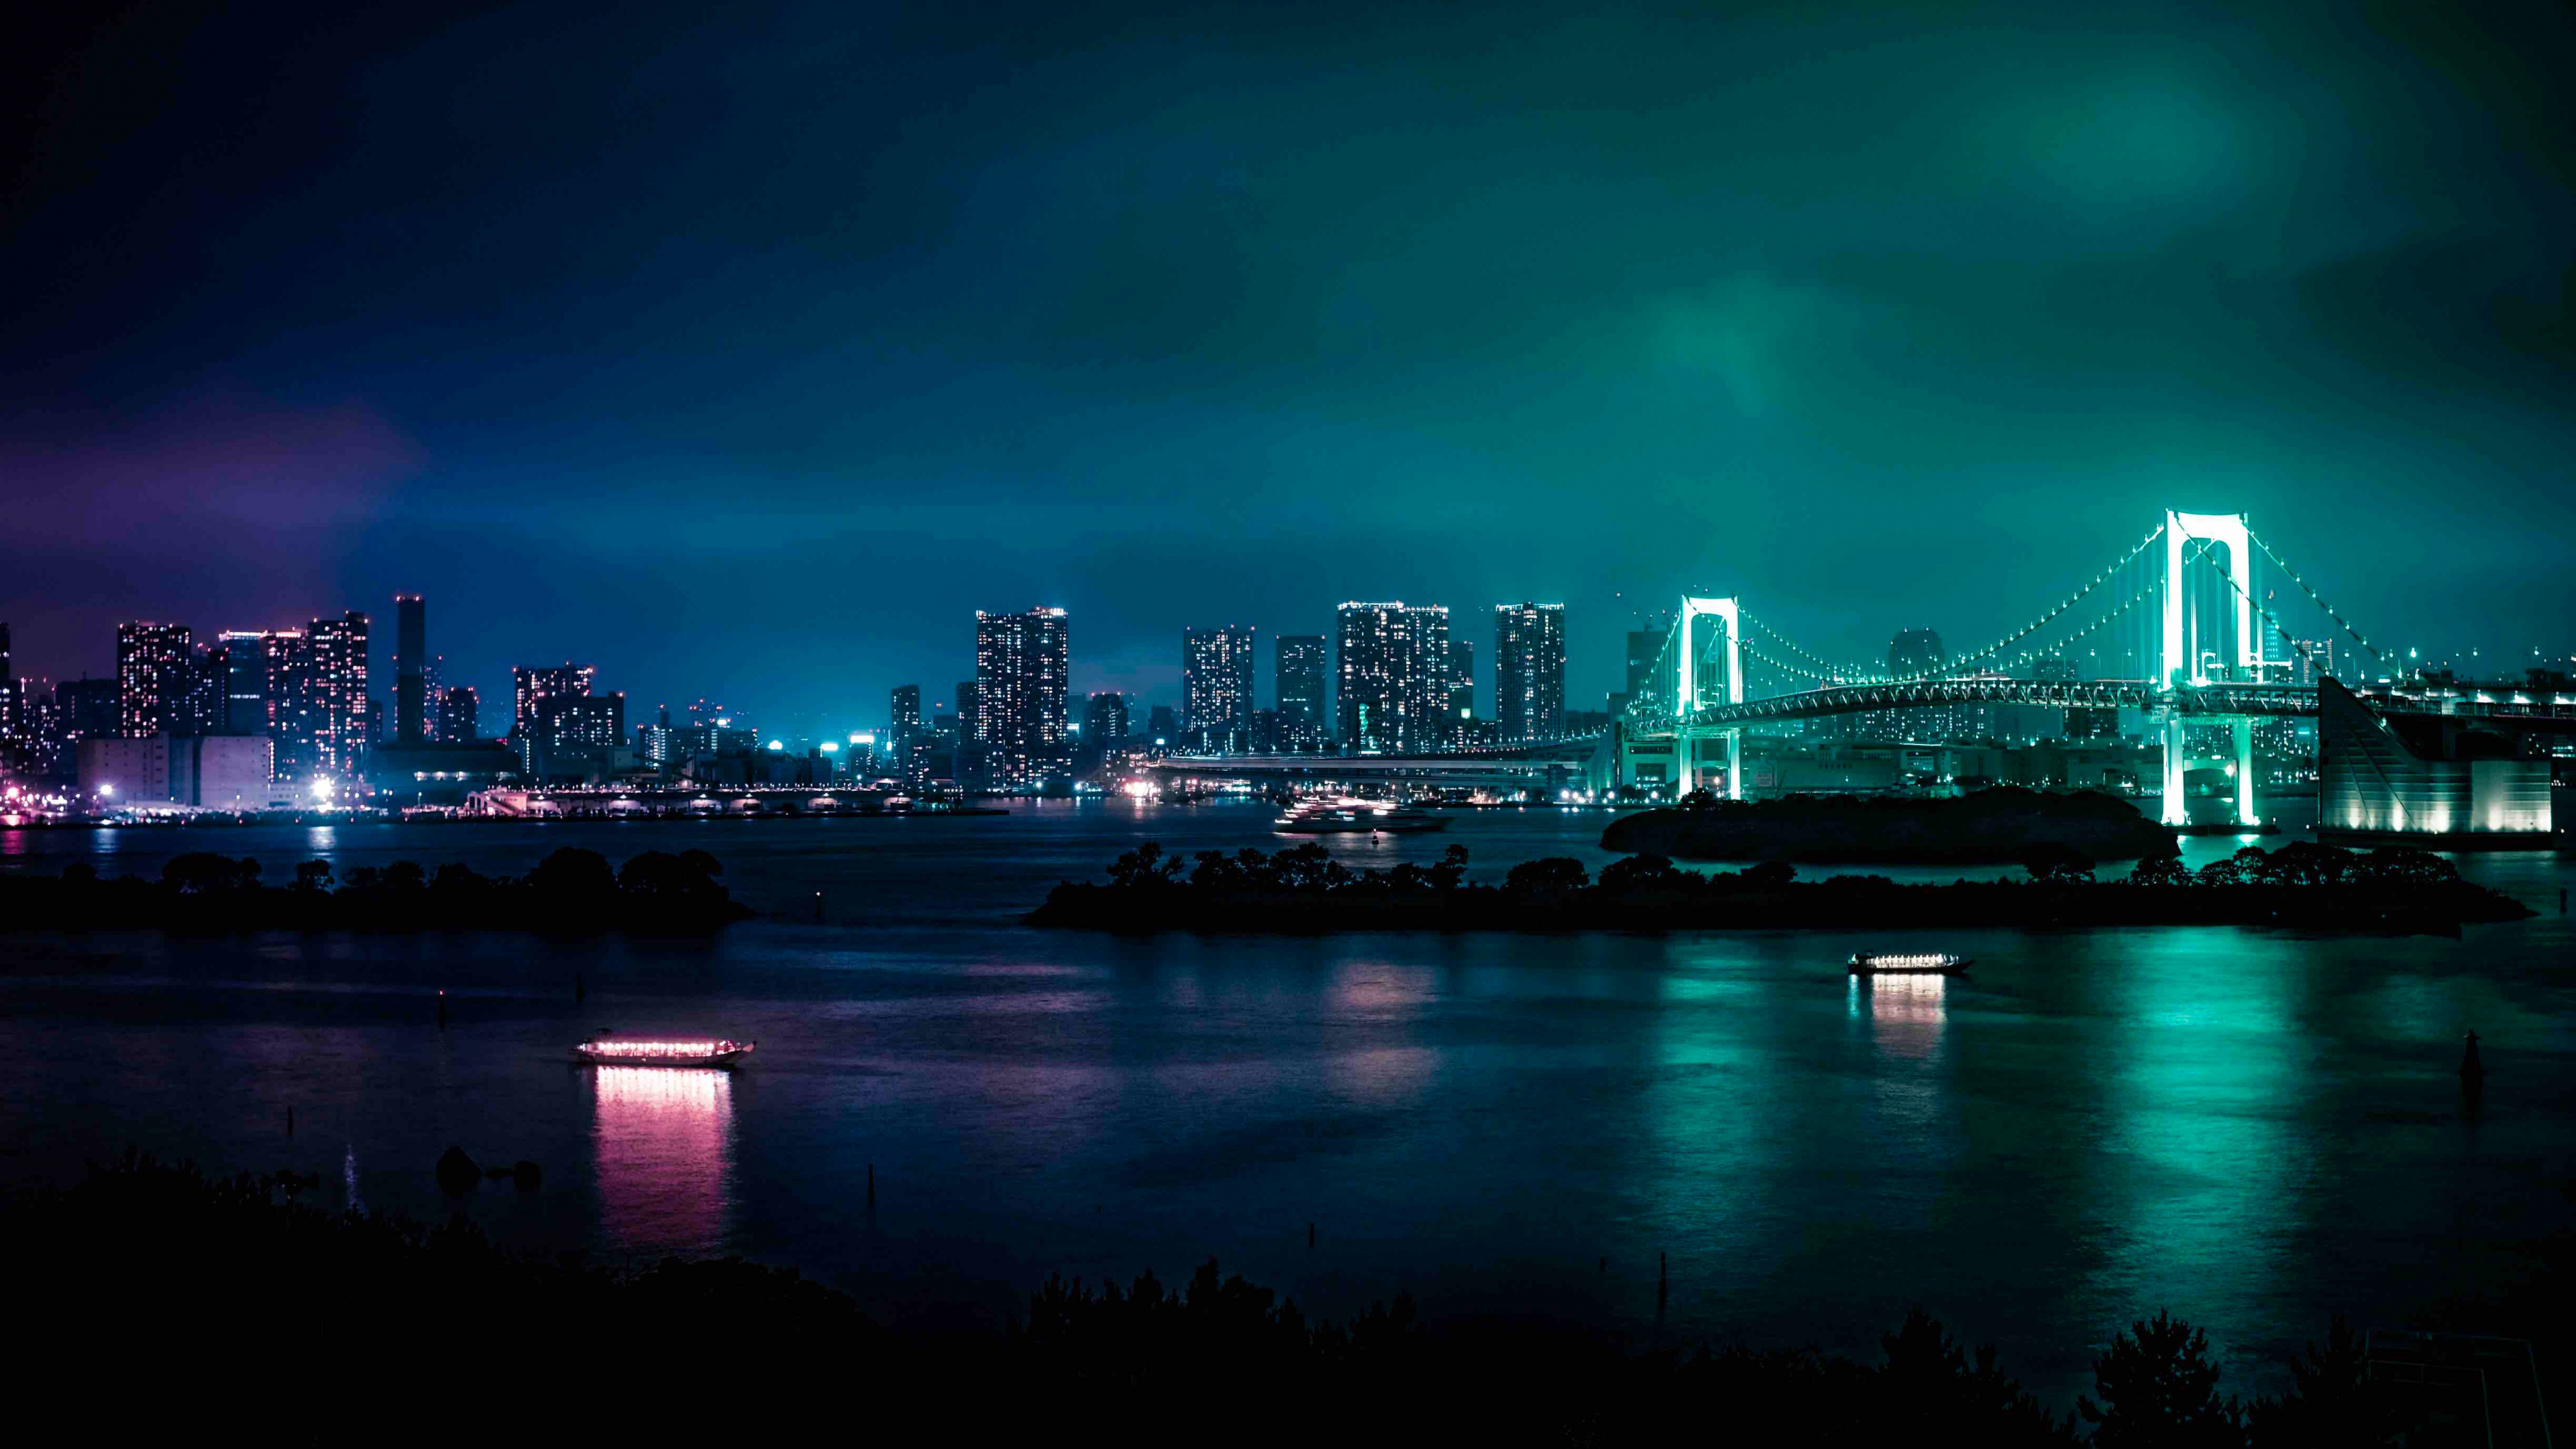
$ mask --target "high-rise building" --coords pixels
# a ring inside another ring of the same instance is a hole
[[[118,733],[131,739],[189,732],[185,726],[192,679],[191,632],[188,626],[136,622],[117,626],[117,674],[120,691]]]
[[[349,610],[337,619],[313,619],[304,640],[309,659],[313,769],[317,774],[339,778],[355,778],[362,770],[369,700],[369,615]]]
[[[432,739],[428,718],[430,696],[426,673],[428,662],[425,639],[425,603],[420,595],[397,595],[396,697],[395,702],[396,744],[415,747]]]
[[[1856,717],[1856,729],[1867,737],[1934,742],[1948,739],[1955,733],[1952,712],[1944,708],[1924,708],[1876,711]],[[1927,628],[1899,630],[1892,638],[1886,657],[1887,674],[1899,678],[1929,675],[1940,668],[1947,659],[1939,633]]]
[[[1124,748],[1129,731],[1129,714],[1126,696],[1121,692],[1092,692],[1087,697],[1081,734],[1084,744],[1091,749],[1103,752],[1114,752]]]
[[[222,734],[268,736],[271,732],[269,697],[268,631],[234,630],[218,634],[218,644],[224,659],[224,724]]]
[[[1398,753],[1437,747],[1445,733],[1439,728],[1447,706],[1448,612],[1444,606],[1409,606],[1398,603],[1345,603],[1339,607],[1337,733],[1349,746],[1369,752]]]
[[[514,668],[514,703],[512,736],[533,741],[542,738],[541,726],[546,700],[589,697],[595,672],[591,666],[574,666],[568,662],[561,666],[548,667],[520,666]]]
[[[479,725],[479,700],[477,692],[472,686],[449,686],[442,691],[439,715],[440,740],[444,743],[473,743],[477,741]]]
[[[55,693],[56,706],[66,738],[70,741],[113,737],[119,735],[122,698],[120,681],[116,679],[91,679],[85,678],[58,683]]]
[[[1658,613],[1647,617],[1643,629],[1627,631],[1625,635],[1625,685],[1623,705],[1671,693],[1669,686],[1659,687],[1654,675],[1656,661],[1671,632],[1671,621],[1668,615]]]
[[[1278,635],[1274,639],[1278,748],[1292,752],[1319,749],[1326,739],[1326,707],[1329,658],[1327,639],[1320,635]]]
[[[1501,737],[1508,741],[1553,738],[1564,733],[1564,677],[1566,656],[1562,605],[1526,603],[1494,606],[1495,644],[1494,648],[1495,714]]]
[[[1250,718],[1254,708],[1254,665],[1257,649],[1257,631],[1248,625],[1211,628],[1184,628],[1182,728],[1197,748],[1221,753],[1248,749]]]
[[[1178,744],[1181,737],[1180,726],[1171,706],[1158,704],[1150,707],[1145,738],[1155,748],[1167,748]]]
[[[624,695],[620,691],[603,695],[551,696],[540,701],[537,733],[539,745],[548,750],[570,747],[613,748],[625,742]]]
[[[977,674],[972,693],[974,742],[984,749],[988,783],[1011,786],[1028,783],[1042,773],[1061,767],[1067,756],[1067,684],[1069,664],[1067,617],[1063,608],[1038,608],[1020,613],[997,614],[978,611],[976,638]]]
[[[27,730],[26,719],[28,714],[10,657],[10,635],[8,623],[0,620],[0,739],[14,739]]]
[[[978,731],[980,726],[977,684],[973,681],[961,681],[955,686],[952,697],[954,714],[961,742],[971,743],[979,738]]]
[[[1471,640],[1452,638],[1448,646],[1446,665],[1444,715],[1450,721],[1474,718],[1475,684],[1474,647]]]
[[[896,755],[900,759],[911,743],[922,736],[921,691],[917,683],[893,687],[890,695],[893,744]]]

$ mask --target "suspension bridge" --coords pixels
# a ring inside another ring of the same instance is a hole
[[[1663,751],[1672,762],[1662,780],[1681,790],[1712,783],[1731,799],[1744,797],[1744,736],[1767,723],[1900,711],[2006,704],[2148,712],[2162,737],[2161,819],[2168,825],[2186,824],[2187,729],[2225,725],[2233,736],[2234,824],[2259,826],[2252,725],[2259,718],[2317,714],[2320,678],[2337,678],[2330,639],[2369,661],[2347,684],[2383,716],[2419,714],[2488,719],[2511,728],[2576,731],[2576,695],[2427,684],[2412,678],[2291,569],[2241,514],[2168,513],[2139,543],[2032,620],[1985,646],[1897,672],[1835,665],[1746,610],[1741,598],[1682,598],[1654,662],[1611,734]],[[2286,626],[2275,609],[2277,588],[2256,589],[2257,557],[2331,624],[2313,641]],[[1710,746],[1723,753],[1714,781],[1705,774]],[[1623,767],[1637,749],[1617,751]]]
[[[1926,712],[2005,705],[2146,713],[2162,743],[2160,814],[2164,824],[2186,825],[2190,733],[2228,735],[2234,825],[2259,827],[2253,722],[2319,713],[2319,678],[2337,679],[2384,718],[2429,715],[2490,722],[2507,729],[2576,734],[2576,695],[2506,686],[2459,686],[2412,676],[2315,591],[2241,515],[2168,512],[2141,539],[2032,619],[1980,648],[1885,670],[1831,661],[1747,609],[1741,597],[1681,597],[1650,666],[1635,679],[1628,703],[1606,732],[1400,757],[1331,755],[1172,756],[1151,767],[1166,776],[1296,779],[1408,779],[1430,784],[1535,783],[1581,773],[1592,789],[1676,794],[1704,786],[1735,800],[1746,795],[1745,740],[1795,722],[1859,715],[1897,723]],[[2278,609],[2281,582],[2290,587],[2301,628],[2292,629]]]

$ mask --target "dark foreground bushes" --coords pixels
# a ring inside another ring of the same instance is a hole
[[[1500,886],[1465,885],[1466,850],[1453,844],[1439,864],[1353,872],[1313,841],[1278,851],[1202,852],[1187,862],[1148,843],[1112,862],[1108,884],[1061,884],[1029,919],[1034,924],[1133,932],[1168,930],[1287,933],[1339,930],[1618,930],[2284,924],[2323,930],[2452,931],[2465,923],[2519,919],[2533,913],[2511,898],[2460,879],[2450,861],[2416,849],[2352,852],[2301,842],[2270,853],[2251,846],[2194,874],[2171,854],[2142,862],[2127,879],[2097,884],[2091,859],[2059,843],[2031,846],[2021,859],[2028,879],[1899,885],[1882,876],[1838,875],[1810,882],[1784,861],[1701,875],[1651,853],[1612,862],[1595,881],[1579,861],[1558,857],[1516,864]]]
[[[2222,1395],[2204,1338],[2162,1317],[2116,1338],[2080,1415],[2050,1413],[1997,1366],[1990,1348],[1969,1352],[1920,1312],[1888,1336],[1870,1364],[1808,1350],[1633,1351],[1607,1335],[1526,1320],[1423,1324],[1402,1295],[1346,1324],[1320,1323],[1210,1262],[1175,1292],[1147,1273],[1126,1289],[1049,1279],[1021,1319],[999,1332],[892,1329],[865,1318],[848,1299],[796,1275],[731,1259],[614,1271],[573,1259],[537,1260],[501,1253],[462,1219],[444,1228],[294,1205],[290,1178],[214,1177],[129,1156],[66,1192],[20,1192],[6,1208],[15,1324],[13,1419],[58,1415],[127,1442],[172,1429],[291,1442],[526,1442],[533,1435],[628,1439],[714,1434],[755,1442],[867,1440],[989,1442],[1004,1434],[1108,1443],[1642,1443],[2067,1445],[2090,1427],[2098,1444],[2248,1444],[2368,1444],[2403,1425],[2365,1382],[2348,1334],[2312,1354],[2290,1399],[2248,1408]]]
[[[128,876],[101,879],[87,862],[73,862],[57,877],[0,877],[0,921],[14,928],[67,930],[157,928],[191,931],[344,929],[378,931],[526,929],[570,933],[609,931],[688,933],[712,930],[750,915],[718,880],[723,867],[705,851],[647,851],[615,869],[597,852],[568,847],[555,851],[524,877],[485,877],[456,862],[427,871],[414,862],[354,867],[336,879],[330,862],[311,859],[272,884],[258,860],[195,852],[171,859],[157,879]]]

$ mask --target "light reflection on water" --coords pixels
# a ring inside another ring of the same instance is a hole
[[[594,1110],[593,1139],[603,1233],[610,1243],[631,1250],[662,1250],[721,1241],[731,1209],[731,1164],[734,1128],[731,1073],[722,1070],[603,1066],[583,1069],[590,1078]]]

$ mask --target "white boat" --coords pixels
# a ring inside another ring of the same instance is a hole
[[[621,1039],[604,1030],[572,1048],[575,1062],[585,1065],[732,1069],[757,1046],[755,1042],[726,1039]]]
[[[1849,973],[1855,975],[1957,975],[1973,963],[1974,959],[1945,953],[1854,953],[1849,960]]]
[[[1274,833],[1287,834],[1366,833],[1413,833],[1444,830],[1449,820],[1420,808],[1388,801],[1344,798],[1301,802],[1275,820]]]

